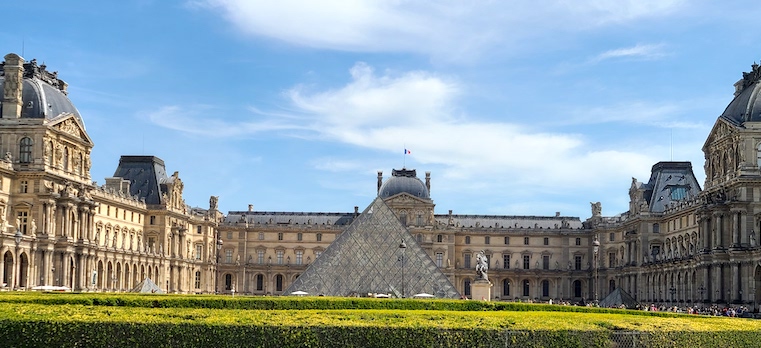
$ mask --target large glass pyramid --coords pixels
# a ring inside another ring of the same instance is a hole
[[[459,293],[424,250],[418,245],[415,239],[401,223],[395,214],[380,198],[376,198],[338,237],[283,293],[289,294],[295,291],[304,291],[312,295],[339,296],[368,296],[368,294],[389,294],[396,297],[411,297],[417,294],[425,293],[440,298],[460,298]],[[407,247],[403,249],[399,247],[403,241]]]

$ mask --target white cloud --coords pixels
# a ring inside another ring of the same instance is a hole
[[[597,63],[604,60],[620,58],[640,59],[647,60],[657,59],[665,56],[667,54],[663,51],[664,45],[662,44],[650,44],[648,45],[638,44],[634,46],[610,50],[599,54],[590,60],[591,63]]]
[[[533,1],[489,1],[467,2],[451,0],[418,2],[373,0],[357,1],[330,0],[316,1],[283,0],[279,1],[225,0],[194,0],[187,2],[193,7],[211,8],[219,12],[243,33],[258,37],[270,38],[301,46],[328,49],[363,52],[415,52],[450,60],[456,60],[483,54],[484,49],[509,46],[512,50],[531,43],[531,38],[543,36],[550,32],[575,32],[595,27],[618,24],[675,13],[684,3],[680,0],[639,0],[611,1],[601,0],[573,1],[561,0],[537,2]]]

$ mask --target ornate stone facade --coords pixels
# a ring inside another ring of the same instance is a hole
[[[0,278],[4,289],[27,289],[41,285],[67,286],[75,291],[126,291],[147,277],[169,292],[206,293],[282,294],[360,214],[358,206],[351,213],[263,212],[252,209],[219,213],[217,196],[210,196],[209,209],[191,208],[181,196],[185,185],[177,172],[167,177],[163,161],[151,156],[123,156],[113,177],[100,186],[90,180],[92,142],[81,118],[66,96],[66,84],[43,67],[12,54],[6,56],[0,81],[3,85],[2,117],[0,121],[0,153],[6,154],[0,164]],[[761,231],[761,137],[760,70],[756,64],[736,85],[735,97],[708,136],[704,146],[706,179],[702,190],[688,162],[663,162],[655,164],[647,183],[633,178],[629,188],[629,211],[613,216],[603,216],[601,202],[592,202],[589,219],[566,216],[462,215],[451,212],[437,215],[431,193],[431,172],[422,181],[412,169],[394,170],[387,180],[378,172],[377,194],[410,232],[414,240],[459,292],[468,297],[476,277],[476,255],[482,251],[487,260],[493,300],[547,300],[594,301],[620,287],[638,300],[651,303],[713,303],[756,304],[761,294],[761,248],[757,229]],[[57,105],[37,109],[38,100],[26,100],[25,87],[38,93],[55,93]]]

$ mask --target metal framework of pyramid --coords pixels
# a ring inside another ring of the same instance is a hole
[[[376,198],[300,276],[285,290],[283,294],[289,294],[295,291],[305,291],[312,295],[339,296],[366,296],[370,294],[391,294],[396,297],[411,297],[415,294],[426,293],[439,298],[459,298],[460,294],[429,256],[417,243],[415,239],[388,206],[380,198]],[[400,246],[403,240],[407,247],[402,251]]]

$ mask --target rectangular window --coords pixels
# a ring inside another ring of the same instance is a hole
[[[523,255],[523,269],[527,269],[526,270],[530,269],[530,256],[528,255]]]
[[[548,237],[544,237],[543,240],[543,245],[547,246],[548,244],[549,246],[549,239]]]
[[[280,232],[278,234],[278,241],[282,241],[283,239],[283,234],[284,233]]]
[[[316,241],[320,242],[321,240],[322,242],[322,235],[321,233],[317,233],[316,236]]]
[[[155,238],[153,237],[149,237],[148,240],[148,247],[150,252],[157,252],[157,250],[155,248]]]
[[[660,231],[660,227],[658,223],[654,223],[653,226],[653,233],[659,233]]]
[[[203,248],[202,244],[196,244],[195,257],[196,260],[201,260],[202,258],[202,254]]]
[[[277,260],[277,264],[281,265],[283,264],[283,260],[284,252],[283,250],[277,250],[276,252]]]
[[[263,250],[257,250],[257,260],[258,264],[263,264],[264,262],[264,257],[265,251]]]
[[[510,243],[510,237],[504,237],[504,243],[505,245],[509,245]]]
[[[28,215],[28,211],[18,211],[17,214],[17,222],[19,225],[17,227],[20,232],[25,235],[27,234]]]
[[[259,232],[258,235],[258,240],[264,240],[264,234],[263,232]]]
[[[466,236],[465,239],[465,244],[470,244],[471,240],[470,241],[470,236]]]
[[[612,231],[609,235],[609,241],[615,241],[615,233],[613,232]]]
[[[256,290],[259,291],[263,291],[263,275],[259,274],[256,277]]]
[[[322,251],[316,251],[314,252],[315,256],[315,259],[319,258],[320,254],[321,256]]]
[[[580,246],[581,244],[581,238],[575,238],[575,244],[576,246]]]
[[[543,255],[542,258],[542,266],[543,270],[549,270],[550,260],[550,256],[548,255]]]
[[[200,289],[201,287],[201,273],[202,272],[198,271],[196,272],[195,273],[195,289]]]
[[[436,266],[440,268],[442,267],[443,263],[443,253],[439,252],[438,252],[436,254]]]
[[[486,244],[490,244],[490,236],[485,236],[484,239],[484,243]]]
[[[465,254],[464,255],[464,268],[469,269],[471,268],[471,254],[467,253]]]
[[[509,254],[503,254],[503,268],[506,269],[510,269],[510,260],[511,258]]]
[[[19,192],[22,193],[28,193],[28,181],[26,180],[21,180],[19,184]]]
[[[151,225],[155,225],[155,218],[157,217],[153,216],[150,216],[149,223]]]
[[[422,215],[418,214],[416,218],[416,225],[419,226],[423,226],[423,220]]]
[[[609,265],[609,268],[611,268],[615,267],[615,253],[609,253],[608,261]]]
[[[574,258],[575,262],[575,270],[581,270],[582,268],[582,256],[578,255],[577,254]]]
[[[302,265],[303,263],[303,251],[301,250],[297,250],[296,253],[296,264],[298,265]]]
[[[297,232],[297,239],[298,241],[302,241],[303,237],[303,234],[299,232],[298,234]]]
[[[134,212],[131,212],[131,221],[134,222]]]
[[[197,234],[202,234],[202,226],[198,225],[200,226],[197,226],[196,231],[197,229]]]
[[[529,245],[529,237],[524,237],[524,245]]]
[[[232,258],[233,250],[231,249],[226,249],[225,252],[225,263],[232,263]]]
[[[229,232],[228,230],[226,238],[229,239],[233,239],[233,234],[230,230]]]

